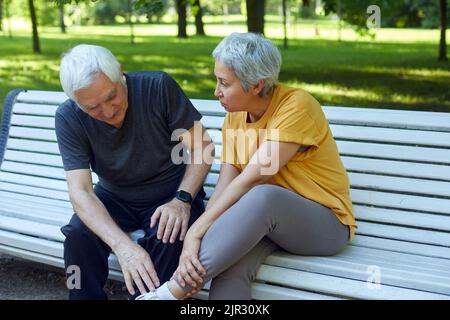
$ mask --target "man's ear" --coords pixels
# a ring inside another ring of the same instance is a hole
[[[120,64],[120,70],[123,75],[123,66],[124,65]]]
[[[265,84],[265,81],[263,80],[259,80],[257,84],[252,87],[251,90],[252,94],[256,96],[257,94],[258,96],[263,89]]]

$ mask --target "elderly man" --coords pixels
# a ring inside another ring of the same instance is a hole
[[[102,47],[90,45],[78,45],[63,56],[60,68],[60,79],[64,91],[70,99],[59,106],[55,118],[56,134],[66,174],[70,198],[75,212],[69,223],[61,229],[66,238],[64,244],[64,256],[66,271],[69,276],[73,270],[79,270],[80,285],[69,289],[69,299],[107,299],[103,289],[108,275],[108,257],[112,250],[117,257],[123,273],[128,291],[132,295],[151,291],[170,278],[177,267],[184,237],[188,228],[204,211],[204,193],[202,184],[210,168],[210,161],[202,156],[211,146],[211,140],[199,123],[201,116],[174,80],[164,72],[145,72],[123,73],[121,66],[109,50]],[[135,244],[126,233],[143,228],[145,235]],[[99,180],[94,189],[92,185],[91,168],[97,175]],[[200,161],[178,161],[179,155],[184,159],[203,159]],[[183,146],[180,153],[175,151],[181,142]],[[202,134],[193,134],[194,128],[199,129]]]

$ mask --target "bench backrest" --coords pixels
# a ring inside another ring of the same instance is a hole
[[[450,259],[450,114],[443,113],[335,107],[323,107],[351,181],[351,194],[358,226],[354,245],[376,248],[389,248],[389,250]],[[68,98],[61,92],[34,91],[10,93],[11,107],[5,104],[3,138],[7,142],[3,151],[0,139],[0,161],[4,150],[0,171],[0,202],[4,211],[8,211],[13,216],[27,216],[32,220],[58,225],[66,223],[73,212],[68,197],[65,176],[54,130],[54,115],[56,107]],[[193,104],[204,115],[202,122],[216,143],[216,157],[221,154],[221,136],[220,131],[225,113],[217,101],[192,99]],[[218,177],[219,166],[216,162],[207,178],[204,189],[210,197]],[[45,235],[61,241],[63,235]],[[45,234],[44,230],[36,230],[39,235]]]

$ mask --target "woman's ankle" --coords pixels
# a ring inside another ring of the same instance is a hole
[[[169,290],[175,298],[179,299],[183,299],[185,298],[187,294],[179,284],[174,280],[170,280],[167,284]]]

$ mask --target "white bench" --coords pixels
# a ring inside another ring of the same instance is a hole
[[[351,180],[351,195],[359,228],[353,242],[341,253],[332,257],[302,257],[278,251],[268,257],[259,271],[252,290],[254,299],[450,299],[450,114],[440,113],[335,107],[323,107]],[[54,132],[54,114],[58,105],[67,98],[61,92],[23,91],[16,90],[10,93],[5,101],[0,146],[0,252],[63,268],[63,236],[58,228],[67,223],[73,212],[68,196],[65,178]],[[204,116],[202,120],[216,144],[216,156],[221,152],[220,130],[225,113],[216,101],[191,100]],[[205,184],[206,193],[211,195],[218,176],[218,165],[214,164]],[[122,279],[119,266],[113,255],[110,261],[111,269],[110,278]],[[204,291],[197,296],[204,299],[208,292]]]

